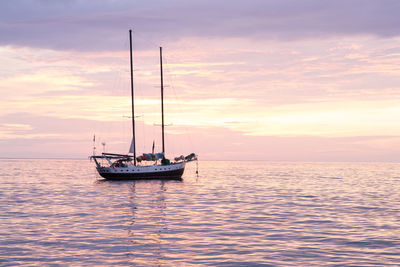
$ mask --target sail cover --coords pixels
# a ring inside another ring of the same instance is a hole
[[[129,153],[135,154],[134,153],[134,140],[132,137],[131,145],[130,146]]]

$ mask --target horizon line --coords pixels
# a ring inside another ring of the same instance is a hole
[[[243,160],[235,160],[229,159],[225,160],[217,159],[209,159],[207,160],[199,160],[197,161],[209,162],[213,161],[222,162],[226,161],[239,162],[258,162],[281,163],[400,163],[400,161],[321,161],[299,160],[265,160],[261,159]],[[90,160],[88,156],[88,158],[78,157],[1,157],[0,155],[0,160],[5,160],[9,159],[14,160],[22,160],[26,159],[28,160],[32,159],[43,160]]]

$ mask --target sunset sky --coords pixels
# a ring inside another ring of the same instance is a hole
[[[101,143],[106,142],[106,152],[128,153],[130,139],[129,29],[133,29],[135,102],[137,115],[137,153],[149,152],[155,139],[156,150],[160,150],[159,46],[163,47],[164,58],[167,137],[167,156],[196,152],[201,160],[333,161],[400,161],[400,0],[323,0],[193,1],[184,0],[152,1],[105,0],[101,1],[62,0],[7,0],[0,3],[0,157],[48,157],[85,158],[92,154],[92,140],[95,133],[98,154],[103,150]]]

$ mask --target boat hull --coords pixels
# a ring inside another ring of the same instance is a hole
[[[99,175],[108,180],[150,180],[154,179],[163,180],[181,180],[184,172],[185,165],[183,163],[181,166],[163,167],[156,169],[153,167],[152,169],[140,168],[133,169],[127,168],[97,168]]]

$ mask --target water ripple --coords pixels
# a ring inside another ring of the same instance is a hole
[[[400,239],[398,235],[400,225],[399,164],[379,163],[294,163],[239,162],[200,162],[200,177],[195,176],[194,166],[189,165],[183,181],[151,181],[111,182],[97,179],[89,161],[70,160],[0,160],[0,265],[44,265],[197,266],[355,266],[400,266]]]

